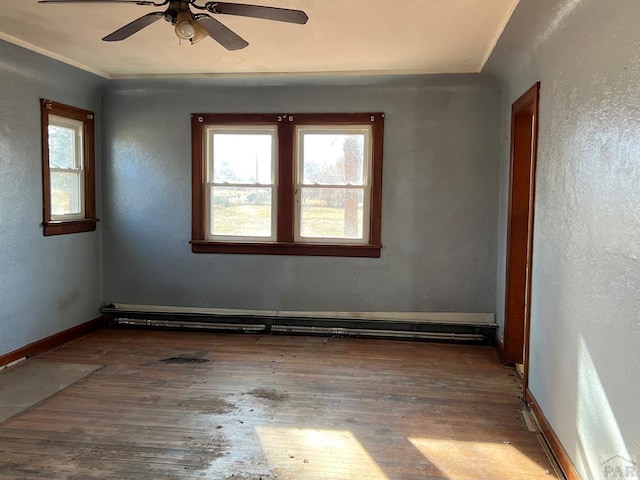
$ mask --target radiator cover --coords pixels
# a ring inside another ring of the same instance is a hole
[[[331,336],[344,337],[363,337],[464,342],[492,344],[498,324],[493,321],[493,314],[468,314],[417,312],[296,312],[214,309],[186,307],[151,306],[119,304],[107,304],[101,310],[107,325],[114,328],[164,329],[246,333]]]

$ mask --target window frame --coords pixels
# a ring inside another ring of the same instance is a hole
[[[205,206],[204,210],[205,216],[205,237],[206,241],[229,242],[258,243],[275,241],[277,236],[277,147],[276,143],[277,137],[277,128],[262,126],[252,127],[246,126],[240,129],[232,125],[210,125],[205,127],[205,143],[210,134],[223,133],[237,134],[248,132],[270,134],[272,140],[271,157],[272,161],[271,170],[271,184],[244,184],[240,182],[236,183],[217,183],[213,177],[215,158],[213,154],[214,144],[207,149],[205,195]],[[219,235],[212,233],[211,221],[212,217],[210,208],[211,202],[211,187],[231,187],[238,186],[242,188],[250,187],[271,189],[272,199],[271,237],[248,236],[238,237],[230,235]]]
[[[373,165],[372,152],[370,146],[372,137],[372,125],[366,125],[297,125],[295,129],[296,147],[294,185],[294,242],[299,243],[344,244],[365,245],[369,243],[370,231],[369,227],[370,219],[364,212],[371,212],[371,170]],[[304,184],[304,142],[303,138],[305,134],[320,134],[330,132],[343,136],[348,130],[354,133],[365,134],[367,141],[364,146],[363,157],[363,185],[333,184]],[[337,238],[305,237],[302,234],[303,189],[338,189],[343,190],[358,189],[363,191],[363,221],[362,225],[363,239]]]
[[[191,247],[193,253],[215,253],[360,257],[379,258],[381,253],[382,167],[384,124],[384,113],[314,113],[292,114],[231,114],[195,113],[191,115],[192,151],[192,230]],[[370,208],[367,214],[369,238],[367,243],[331,242],[295,241],[296,217],[296,198],[295,194],[297,154],[297,126],[358,127],[371,125]],[[207,142],[206,135],[208,126],[227,126],[246,127],[273,126],[277,127],[276,199],[277,217],[276,241],[214,241],[207,238],[206,204],[207,162]]]
[[[48,236],[95,231],[97,221],[95,207],[95,146],[94,113],[90,111],[44,99],[41,99],[42,155],[43,199],[43,236]],[[52,170],[50,166],[49,149],[49,135],[50,115],[63,119],[68,119],[82,124],[82,146],[81,152],[82,161],[80,191],[81,195],[82,213],[63,217],[54,215],[51,209],[51,176]]]

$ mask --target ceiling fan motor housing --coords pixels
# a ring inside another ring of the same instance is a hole
[[[184,12],[191,15],[190,11],[189,6],[191,2],[187,1],[171,1],[167,9],[164,14],[165,20],[175,26],[178,21],[179,14]]]

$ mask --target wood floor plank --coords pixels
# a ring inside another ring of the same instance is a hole
[[[486,347],[361,339],[256,336],[154,331],[101,330],[40,356],[47,361],[105,365],[100,371],[0,425],[0,478],[82,480],[98,479],[331,480],[501,479],[505,480],[555,478],[535,433],[528,431],[520,415],[519,384],[510,370],[502,366],[492,348]]]

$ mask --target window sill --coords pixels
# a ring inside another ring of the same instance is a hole
[[[193,253],[215,253],[238,254],[281,255],[304,256],[322,256],[379,258],[381,254],[381,245],[329,244],[317,244],[289,243],[250,243],[214,242],[198,240],[190,241]]]
[[[45,236],[50,236],[86,232],[95,231],[98,219],[94,218],[88,218],[84,219],[71,221],[50,221],[43,224]]]

